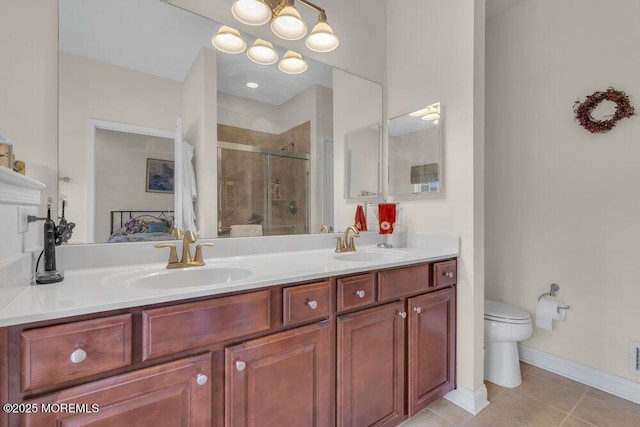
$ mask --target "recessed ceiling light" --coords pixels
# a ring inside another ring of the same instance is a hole
[[[254,82],[249,82],[245,85],[248,87],[254,89],[259,87],[258,83]]]

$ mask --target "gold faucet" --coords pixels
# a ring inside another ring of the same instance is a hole
[[[356,250],[354,239],[355,238],[359,237],[359,231],[354,225],[347,227],[344,234],[344,238],[339,236],[336,238],[337,240],[335,252],[339,253],[346,252],[355,252]],[[349,231],[353,231],[353,236],[349,236]]]
[[[157,248],[161,248],[170,247],[170,252],[169,259],[166,268],[169,269],[193,267],[205,265],[202,250],[202,246],[214,246],[214,243],[200,243],[196,245],[196,250],[194,258],[191,254],[190,244],[196,241],[195,233],[191,231],[184,232],[184,234],[178,229],[174,229],[172,236],[179,240],[182,236],[183,241],[182,250],[182,256],[180,260],[178,260],[176,247],[174,244],[158,244],[154,246]]]
[[[330,231],[329,227],[325,224],[322,224],[320,227],[320,233],[324,232],[329,233]]]

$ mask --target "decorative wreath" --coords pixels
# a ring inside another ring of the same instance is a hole
[[[586,98],[584,102],[576,101],[574,105],[575,116],[578,122],[587,130],[592,133],[603,133],[607,132],[613,128],[618,120],[635,115],[634,107],[630,105],[629,98],[623,91],[619,91],[609,86],[605,92],[597,91]],[[610,119],[604,120],[597,120],[592,117],[592,112],[601,102],[607,100],[616,103],[616,111]]]

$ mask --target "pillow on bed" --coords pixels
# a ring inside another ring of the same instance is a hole
[[[148,233],[159,232],[165,232],[167,229],[167,225],[168,227],[167,221],[161,221],[159,222],[151,222],[147,224],[147,231]]]

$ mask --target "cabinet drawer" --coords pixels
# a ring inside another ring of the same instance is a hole
[[[407,267],[384,271],[378,273],[378,301],[386,301],[428,290],[429,286],[429,263],[417,266]]]
[[[166,307],[146,310],[142,313],[143,325],[142,337],[143,341],[143,360],[159,356],[166,355],[255,333],[269,330],[271,326],[270,317],[270,290],[261,291]]]
[[[434,264],[434,280],[433,278],[434,287],[437,288],[449,286],[455,284],[457,281],[457,264],[456,260],[449,260],[451,261],[440,262]]]
[[[39,427],[63,426],[67,427],[90,426],[169,426],[198,427],[211,425],[212,403],[211,354],[208,353],[99,380],[26,401],[24,407],[36,409],[22,415],[20,420],[15,419],[15,425]]]
[[[131,364],[131,314],[116,316],[28,330],[21,332],[21,382],[23,391],[57,384],[111,370]]]
[[[337,311],[342,311],[367,305],[375,301],[375,275],[372,273],[337,279]]]
[[[283,324],[286,326],[293,324],[324,318],[328,316],[330,312],[330,283],[327,279],[327,281],[284,288],[283,293]]]

